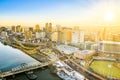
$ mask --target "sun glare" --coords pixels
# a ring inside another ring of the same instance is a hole
[[[108,21],[113,21],[115,17],[115,14],[111,12],[107,13],[104,15],[105,20]]]

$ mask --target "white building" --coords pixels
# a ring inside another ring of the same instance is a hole
[[[66,54],[73,54],[71,53],[76,52],[80,50],[78,48],[66,45],[60,45],[56,47],[58,48],[57,49],[61,52],[65,53]]]
[[[90,41],[85,41],[84,44],[84,49],[86,49],[90,50],[92,45],[95,44],[94,42]]]
[[[70,42],[75,43],[79,43],[80,41],[80,31],[78,30],[73,30],[72,33],[72,41]]]
[[[96,50],[97,52],[98,48],[98,44],[94,44],[92,45],[91,46],[91,50]]]
[[[101,41],[100,43],[99,41],[98,48],[99,53],[100,52],[108,53],[112,53],[115,54],[113,53],[120,54],[120,42],[106,41]]]
[[[83,43],[84,41],[84,31],[80,31],[80,43]]]
[[[45,32],[36,32],[36,38],[45,38]]]
[[[2,31],[1,33],[1,37],[0,35],[1,39],[5,39],[9,36],[8,35],[6,31]]]

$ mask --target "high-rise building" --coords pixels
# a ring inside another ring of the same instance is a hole
[[[51,40],[54,41],[56,41],[57,43],[58,39],[58,32],[54,32],[51,36]]]
[[[99,36],[98,32],[92,32],[90,35],[90,41],[97,42],[99,41]]]
[[[35,31],[38,32],[40,31],[40,27],[38,23],[35,27]]]
[[[57,29],[57,31],[62,31],[62,27],[60,25],[56,25]]]
[[[80,31],[78,30],[73,30],[72,33],[72,41],[70,42],[75,43],[79,43],[80,41]]]
[[[101,39],[101,40],[105,40],[106,38],[106,28],[104,28],[102,32]]]
[[[2,40],[3,39],[5,39],[9,36],[8,35],[6,31],[2,31],[0,36]]]
[[[45,23],[45,30],[47,33],[48,29],[49,24],[47,23]]]
[[[12,26],[11,29],[13,32],[16,32],[16,27],[14,26]]]
[[[52,23],[47,23],[46,22],[45,27],[46,32],[52,32]]]
[[[16,32],[23,32],[23,29],[21,25],[17,25],[16,28]]]
[[[72,29],[70,28],[63,28],[63,30],[61,32],[61,42],[64,43],[70,43],[72,39]]]
[[[52,32],[52,23],[49,23],[48,31],[51,32]]]
[[[113,34],[113,41],[120,42],[120,34]]]
[[[30,31],[25,31],[25,39],[27,40],[32,39],[32,32]]]
[[[33,27],[29,27],[29,31],[33,32]]]
[[[84,41],[84,31],[80,31],[80,43],[83,43]]]

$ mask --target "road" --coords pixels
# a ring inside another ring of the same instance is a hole
[[[69,65],[69,66],[83,75],[90,80],[107,80],[102,77],[86,69],[82,66],[78,64],[77,63],[70,59],[65,55],[56,49],[54,49],[54,52],[59,55],[60,55],[60,58],[59,56],[60,60],[65,61],[65,63]],[[62,57],[62,58],[61,59],[61,57]]]

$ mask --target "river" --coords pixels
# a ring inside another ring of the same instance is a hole
[[[5,45],[0,42],[0,71],[2,72],[11,70],[11,69],[21,65],[23,63],[29,64],[30,63],[38,62],[38,61],[29,56],[20,50],[17,49],[7,45]],[[37,80],[62,80],[56,75],[51,73],[49,69],[40,70],[42,69],[38,70],[36,71],[38,72],[35,71],[37,75],[39,75]],[[20,78],[22,79],[23,78],[26,80],[29,80],[27,78],[25,79],[25,75],[22,76],[21,73],[20,75],[18,73],[18,76],[21,76]],[[16,77],[16,79],[19,78],[19,77]]]

